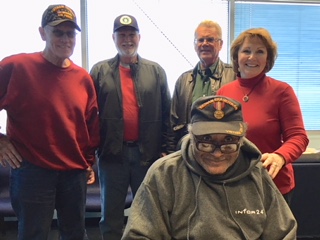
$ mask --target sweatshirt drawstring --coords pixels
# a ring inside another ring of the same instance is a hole
[[[191,219],[195,214],[198,207],[198,194],[200,186],[201,180],[202,182],[202,177],[200,176],[198,183],[196,187],[195,200],[195,207],[191,214],[190,215],[188,219],[187,235],[187,240],[191,240],[189,239],[190,237],[190,227]]]

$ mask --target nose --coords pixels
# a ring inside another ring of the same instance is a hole
[[[222,156],[223,154],[219,148],[217,148],[210,154],[212,155],[216,158],[218,158]]]
[[[248,59],[250,59],[254,58],[254,53],[250,53],[252,54],[249,54]]]

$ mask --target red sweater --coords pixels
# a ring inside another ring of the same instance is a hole
[[[300,157],[305,150],[309,142],[305,130],[300,106],[297,98],[291,86],[284,82],[279,81],[260,73],[259,76],[249,79],[243,79],[239,78],[235,81],[222,87],[216,94],[223,95],[234,99],[242,103],[244,119],[248,123],[248,128],[246,137],[254,143],[259,148],[262,153],[276,153],[282,155],[287,163],[280,171],[274,181],[283,195],[289,192],[295,187],[295,182],[293,168],[291,163]],[[248,94],[253,87],[255,87],[249,96],[249,101],[245,102],[242,100],[245,94]]]
[[[5,109],[7,113],[7,134],[22,157],[26,160],[40,167],[58,170],[85,169],[95,161],[94,153],[99,141],[99,132],[98,111],[95,91],[92,79],[85,70],[72,63],[69,68],[61,68],[49,63],[39,52],[30,54],[19,54],[3,59],[0,63],[0,110]]]

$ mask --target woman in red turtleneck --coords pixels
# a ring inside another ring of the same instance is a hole
[[[305,150],[309,142],[306,133],[299,103],[292,87],[288,84],[265,75],[273,68],[277,55],[277,45],[272,39],[270,34],[266,29],[260,28],[246,30],[233,41],[230,52],[234,71],[238,74],[238,79],[222,87],[217,93],[217,95],[223,95],[232,98],[241,102],[243,111],[244,119],[248,125],[247,138],[257,145],[257,146],[263,154],[262,159],[263,164],[268,170],[270,175],[289,204],[291,199],[292,193],[295,186],[294,171],[291,163],[298,159]]]

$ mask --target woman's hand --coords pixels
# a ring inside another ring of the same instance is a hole
[[[273,180],[277,175],[281,169],[285,164],[286,163],[284,158],[281,155],[273,153],[263,153],[262,156],[261,160],[263,163],[263,167],[268,168],[269,168],[268,172],[270,176],[271,176]]]

